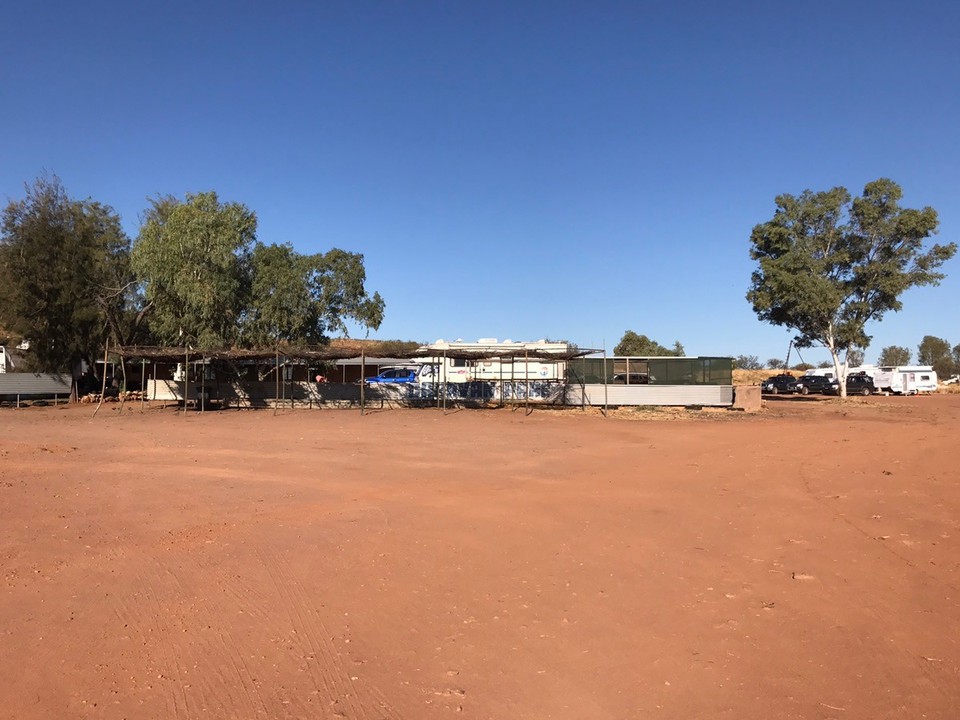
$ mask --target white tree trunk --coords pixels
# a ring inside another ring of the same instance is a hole
[[[839,351],[836,346],[834,338],[831,331],[828,337],[828,348],[830,352],[835,371],[835,377],[839,383],[838,388],[839,395],[842,399],[847,397],[846,378],[848,369],[846,355],[846,353],[842,365],[839,358]]]

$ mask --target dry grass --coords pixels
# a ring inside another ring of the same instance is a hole
[[[778,374],[784,371],[767,369],[754,370],[733,369],[733,385],[757,385],[770,376]],[[800,371],[790,371],[793,375],[798,377],[804,374]]]

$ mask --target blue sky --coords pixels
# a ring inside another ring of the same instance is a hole
[[[906,207],[934,206],[941,215],[940,241],[960,240],[960,6],[952,2],[675,2],[288,2],[14,3],[5,8],[0,31],[0,202],[23,197],[23,185],[45,172],[58,174],[74,197],[91,197],[116,208],[132,238],[150,196],[212,190],[257,212],[262,242],[288,242],[304,254],[338,247],[365,254],[369,289],[380,291],[387,303],[385,323],[372,337],[410,339],[567,339],[584,346],[611,348],[628,328],[670,345],[680,339],[689,354],[756,354],[762,359],[785,356],[790,332],[759,322],[744,298],[753,264],[748,255],[749,230],[772,216],[776,194],[843,185],[856,194],[872,179],[890,176],[904,187]],[[926,333],[960,343],[960,259],[953,259],[942,286],[909,291],[903,311],[871,325],[870,361],[887,344],[915,347]],[[811,350],[803,357],[821,361],[827,353]]]

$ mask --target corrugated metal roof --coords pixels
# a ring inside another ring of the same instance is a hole
[[[70,395],[72,380],[70,375],[60,374],[8,373],[0,373],[0,396],[5,395],[35,396],[40,395]]]

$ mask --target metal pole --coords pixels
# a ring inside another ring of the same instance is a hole
[[[206,391],[205,385],[206,365],[206,358],[202,356],[201,361],[201,391],[200,395],[201,411],[205,411]]]
[[[525,348],[525,367],[526,387],[525,410],[525,414],[529,414],[530,389],[529,368],[529,350]]]
[[[604,385],[604,417],[607,417],[608,409],[608,382],[607,361],[607,357],[605,347],[605,340],[603,346],[603,363]]]
[[[186,417],[187,406],[189,394],[189,345],[187,342],[185,349],[184,383],[184,417]]]
[[[499,407],[503,409],[504,403],[504,392],[503,369],[503,357],[502,355],[498,358],[499,368],[499,391],[500,395],[499,402]]]
[[[279,351],[276,347],[275,354],[275,390],[274,415],[276,415],[278,410],[280,390],[279,369]]]
[[[141,375],[141,413],[144,408],[145,397],[146,393],[146,386],[145,384],[146,374],[145,370],[146,366],[146,360],[142,358],[141,363],[142,372]]]
[[[93,416],[94,418],[102,405],[105,392],[106,380],[106,364],[108,359],[109,343],[109,336],[105,343],[103,374],[102,385],[100,397],[97,407],[94,412]],[[18,408],[19,406],[19,397],[18,399]]]
[[[514,354],[511,358],[511,410],[515,411],[516,407],[515,400],[515,394],[516,386],[515,373],[516,357]]]
[[[365,350],[361,350],[361,367],[360,390],[360,412],[363,416],[365,407]]]
[[[447,389],[446,369],[447,369],[446,349],[444,349],[443,356],[444,373],[443,394],[443,409],[444,415],[446,411]]]

